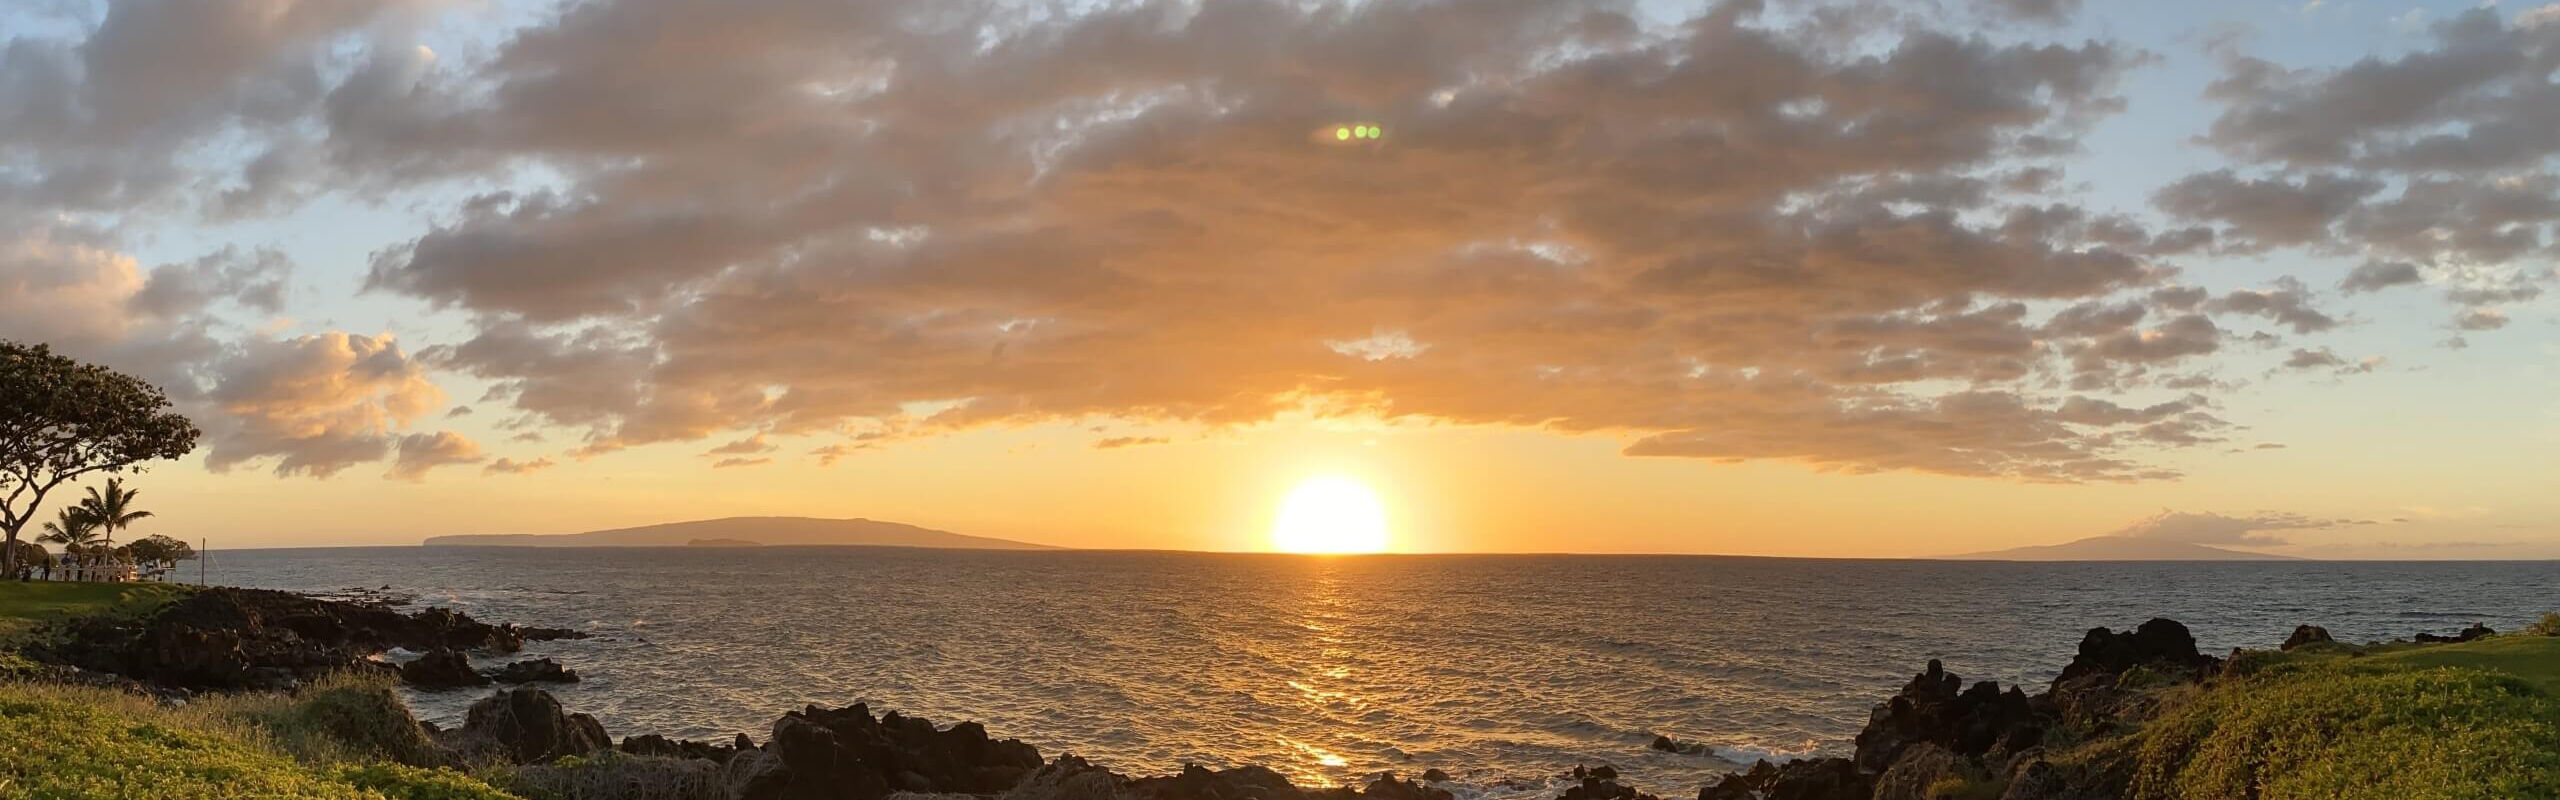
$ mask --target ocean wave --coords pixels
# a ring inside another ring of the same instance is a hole
[[[568,707],[596,715],[615,736],[652,732],[715,739],[740,730],[762,738],[782,711],[857,699],[946,723],[970,719],[1054,753],[1073,752],[1127,774],[1170,774],[1185,762],[1264,765],[1325,784],[1357,784],[1378,771],[1449,770],[1462,800],[1552,799],[1574,765],[1614,764],[1636,787],[1677,797],[1751,761],[1843,752],[1875,702],[1936,656],[1968,680],[2043,681],[2072,654],[2068,632],[2102,623],[2126,628],[2154,615],[2190,620],[2205,650],[2279,643],[2297,622],[2324,624],[2340,640],[2388,639],[2480,621],[2505,630],[2541,614],[2560,566],[2542,563],[2240,565],[2200,572],[2180,565],[2065,564],[2004,566],[1997,580],[1966,579],[1968,565],[1768,559],[1531,557],[1296,560],[1194,554],[811,550],[722,553],[737,569],[702,570],[696,553],[639,549],[567,553],[424,548],[234,553],[213,563],[215,582],[300,590],[383,585],[487,619],[600,633],[588,641],[535,643],[525,656],[554,655],[587,679],[557,692]],[[414,697],[421,717],[448,725],[477,695],[449,692]],[[2441,595],[2447,581],[2462,581],[2465,610],[2403,610]],[[1710,746],[1688,756],[1649,750],[1655,731]]]

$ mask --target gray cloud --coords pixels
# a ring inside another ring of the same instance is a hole
[[[227,247],[189,263],[164,265],[153,270],[143,287],[128,300],[128,306],[139,314],[168,317],[199,313],[217,301],[235,301],[243,307],[272,314],[282,310],[285,281],[291,276],[292,264],[282,253],[269,248],[245,252],[235,247]]]
[[[2329,330],[2339,325],[2336,320],[2312,305],[2312,293],[2301,281],[2291,276],[2284,276],[2274,282],[2273,288],[2264,290],[2246,289],[2234,290],[2213,301],[2209,306],[2219,312],[2264,316],[2293,330],[2296,334],[2308,334]]]
[[[2212,351],[2210,321],[2172,321],[2178,344],[2100,348],[2142,315],[2108,296],[2151,288],[2174,272],[2151,255],[2178,246],[2131,221],[2050,203],[2007,205],[2013,176],[2119,105],[2112,86],[2136,57],[2110,44],[1998,44],[1916,28],[1882,49],[1857,47],[1727,4],[1685,29],[1635,37],[1627,7],[1610,2],[1408,2],[1319,11],[1277,2],[1214,3],[1189,14],[1147,5],[1031,20],[979,3],[771,3],[719,9],[659,0],[583,5],[516,38],[468,76],[394,60],[331,99],[348,110],[326,147],[344,168],[389,171],[533,160],[561,168],[574,188],[476,198],[373,263],[370,285],[481,315],[481,333],[424,357],[496,383],[517,409],[588,432],[588,452],[751,429],[790,435],[885,426],[904,436],[1002,422],[1111,417],[1220,424],[1258,421],[1297,407],[1644,435],[1633,454],[1800,459],[1844,469],[1896,468],[2069,481],[2163,475],[2118,452],[2138,440],[2056,423],[2060,400],[2021,392],[2066,347],[2101,365],[2126,355],[2153,366]],[[694,51],[683,62],[615,31],[677,23],[746,58]],[[1312,137],[1346,118],[1384,123],[1384,145],[1346,150]],[[1358,360],[1326,346],[1397,330],[1414,353]],[[2031,318],[2029,299],[2084,307],[2057,321]],[[1724,430],[1745,423],[1795,428],[1755,439]],[[2070,3],[2026,3],[2019,16],[2058,16]],[[1983,208],[2003,219],[1985,227],[1955,213]],[[1921,381],[1959,381],[1966,391],[1918,390]]]
[[[2083,0],[1976,0],[1977,5],[2021,19],[2038,22],[2057,24],[2067,21],[2077,13]]]
[[[2418,266],[2408,262],[2371,261],[2358,266],[2340,283],[2340,289],[2348,293],[2373,292],[2396,286],[2421,283],[2422,279]]]
[[[2505,327],[2509,322],[2509,317],[2494,309],[2470,309],[2462,312],[2456,316],[2454,325],[2459,329],[2467,331],[2482,331],[2495,330]]]
[[[2560,90],[2551,67],[2560,61],[2560,26],[2537,24],[2532,13],[2509,22],[2485,5],[2432,26],[2430,45],[2394,57],[2372,56],[2340,68],[2290,68],[2223,46],[2224,73],[2206,93],[2224,108],[2203,140],[2264,178],[2241,178],[2231,169],[2188,176],[2158,194],[2158,207],[2176,217],[2216,223],[2244,249],[2299,245],[2320,252],[2373,257],[2340,283],[2350,293],[2419,282],[2421,268],[2446,283],[2449,299],[2466,306],[2484,306],[2515,291],[2530,299],[2551,276],[2534,266],[2560,254],[2560,178],[2551,169],[2560,152]]]
[[[2332,174],[2313,174],[2299,181],[2284,178],[2244,179],[2227,170],[2188,176],[2158,191],[2154,203],[2174,217],[2186,220],[2220,223],[2225,226],[2223,238],[2247,244],[2246,249],[2307,244],[2326,240],[2332,225],[2359,206],[2362,201],[2386,188],[2380,180]]]
[[[366,338],[238,344],[236,358],[167,359],[242,398],[260,394],[240,371],[293,354],[330,400],[239,405],[219,463],[275,455],[279,471],[323,475],[389,453],[431,366],[486,380],[509,425],[569,428],[582,455],[655,442],[743,439],[706,452],[733,467],[775,450],[764,436],[842,436],[810,453],[825,464],[877,441],[992,425],[1111,418],[1227,426],[1308,410],[1630,435],[1633,455],[1790,459],[1848,472],[1893,469],[2050,481],[2163,479],[2155,451],[2217,440],[2228,426],[2187,393],[2224,387],[2188,368],[2228,339],[2214,315],[2261,315],[2302,335],[2336,326],[2299,282],[2217,296],[2175,283],[2182,254],[2312,244],[2340,231],[2415,248],[2445,219],[2531,220],[2535,188],[2388,190],[2344,161],[2306,177],[2271,164],[2195,177],[2161,191],[2173,230],[2070,203],[2053,162],[2122,102],[2116,84],[2144,56],[2112,42],[1959,35],[1881,5],[1764,15],[1756,2],[1720,3],[1683,27],[1647,29],[1632,4],[1605,0],[1430,0],[1315,6],[1277,0],[1113,5],[1043,14],[984,0],[589,1],[511,33],[487,58],[445,59],[406,43],[400,10],[357,0],[265,0],[247,4],[122,3],[88,40],[13,40],[0,108],[1,149],[44,170],[0,175],[0,199],[63,210],[184,206],[215,217],[276,213],[314,195],[545,173],[545,186],[429,203],[425,232],[377,251],[366,286],[462,313],[473,332],[371,372],[320,351],[386,345]],[[273,310],[257,254],[233,254],[100,295],[170,309],[218,303]],[[108,155],[224,136],[251,143],[214,164]],[[2074,14],[2070,0],[1983,0],[1990,15],[2042,24]],[[1319,134],[1350,120],[1384,126],[1386,140],[1346,147]],[[133,280],[130,267],[84,255],[87,290]],[[2461,241],[2466,253],[2508,252],[2521,242],[2513,225]],[[2217,86],[2231,108],[2283,87],[2270,77]],[[123,329],[72,332],[106,343],[137,340]],[[2216,147],[2252,150],[2218,128]]]
[[[120,212],[184,202],[179,195],[198,185],[261,191],[276,178],[273,162],[238,175],[224,174],[230,165],[185,158],[196,147],[233,133],[255,142],[314,110],[327,86],[332,44],[397,14],[408,0],[248,0],[241,2],[136,0],[109,4],[104,19],[81,40],[16,35],[0,46],[6,80],[0,80],[0,152],[12,166],[0,171],[0,209],[15,207]]]

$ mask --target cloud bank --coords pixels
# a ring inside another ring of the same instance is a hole
[[[2119,85],[2154,56],[2119,42],[2062,37],[2078,2],[1983,0],[1955,23],[1878,5],[1717,4],[1671,25],[1613,0],[1138,1],[1042,11],[994,0],[618,0],[575,3],[453,57],[415,43],[442,4],[339,0],[121,3],[70,33],[16,36],[0,55],[0,335],[58,341],[173,382],[211,414],[216,469],[264,459],[277,474],[324,476],[386,459],[395,478],[483,459],[475,443],[411,429],[444,401],[438,374],[496,386],[477,406],[576,437],[576,457],[660,442],[711,442],[715,467],[767,463],[776,437],[818,435],[821,464],[885,440],[1002,425],[1094,420],[1238,426],[1306,412],[1622,436],[1627,454],[2060,482],[2170,479],[2165,452],[2227,440],[2214,371],[2235,342],[2272,346],[2340,328],[2322,296],[2437,286],[2465,332],[2493,332],[2549,278],[2519,264],[2552,253],[2560,29],[2475,11],[2438,26],[2427,49],[2336,69],[2295,69],[2224,47],[2207,142],[2231,165],[2169,181],[2140,214],[2087,207],[2066,188],[2061,165],[2095,123],[2125,110]],[[466,320],[468,333],[416,347],[343,331],[271,338],[236,322],[278,312],[292,265],[267,250],[231,249],[142,272],[104,218],[270,218],[329,196],[414,199],[423,229],[375,251],[364,286]],[[2183,259],[2285,248],[2362,256],[2353,273],[2214,293],[2182,279]],[[2328,348],[2299,343],[2296,366],[2346,368]],[[1335,140],[1324,133],[1352,120],[1381,127],[1381,139]],[[550,463],[525,453],[483,467],[500,475]]]

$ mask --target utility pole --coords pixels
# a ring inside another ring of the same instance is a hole
[[[206,563],[210,558],[209,538],[200,538],[199,557],[199,586],[207,585],[206,578]]]

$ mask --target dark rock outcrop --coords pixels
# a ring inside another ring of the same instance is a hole
[[[624,737],[617,749],[626,754],[667,758],[689,758],[725,763],[741,751],[755,749],[751,743],[745,743],[743,734],[739,736],[740,744],[714,743],[686,740],[673,740],[655,733]]]
[[[2200,653],[2187,627],[2168,619],[2151,619],[2129,632],[2095,628],[2085,634],[2072,661],[2045,691],[2031,696],[2019,688],[1984,682],[1967,686],[1935,659],[1888,701],[1876,707],[1855,740],[1853,757],[1792,760],[1781,766],[1761,761],[1745,772],[1729,773],[1699,792],[1700,800],[1919,800],[1952,779],[1968,786],[1995,787],[2006,781],[2009,800],[2093,800],[2118,797],[2131,778],[2124,765],[2100,760],[2058,767],[2041,759],[2041,745],[2054,730],[2083,736],[2105,734],[2145,687],[2200,680],[2221,672],[2222,660]]]
[[[1867,800],[1873,791],[1871,779],[1860,771],[1850,759],[1836,758],[1793,759],[1782,766],[1759,760],[1749,771],[1728,774],[1717,783],[1702,788],[1698,795],[1699,800]]]
[[[194,689],[283,689],[325,673],[354,669],[390,669],[366,657],[396,647],[423,652],[440,650],[512,652],[529,638],[574,636],[574,632],[547,630],[536,636],[515,626],[487,624],[441,607],[407,615],[378,604],[323,600],[285,592],[247,589],[212,588],[194,592],[142,618],[86,617],[55,625],[28,654],[38,660],[122,675],[158,685]]]
[[[1632,786],[1617,783],[1618,774],[1614,767],[1607,765],[1587,768],[1578,766],[1569,776],[1577,780],[1577,784],[1569,787],[1559,796],[1560,800],[1660,800],[1653,795],[1641,792]]]
[[[2044,723],[2024,693],[2015,686],[2003,691],[1996,682],[1979,682],[1965,689],[1959,677],[1945,671],[1941,662],[1934,659],[1894,697],[1873,709],[1869,724],[1855,737],[1855,768],[1866,773],[1882,773],[1907,746],[1929,742],[1961,756],[1981,756],[1997,748],[2011,753],[2037,745],[2044,733]]]
[[[1219,771],[1190,764],[1174,775],[1130,779],[1071,755],[1063,755],[1034,770],[1003,795],[1003,800],[1453,800],[1453,793],[1385,772],[1372,777],[1362,788],[1301,789],[1272,769],[1252,765]],[[1433,779],[1427,771],[1425,780],[1447,780],[1445,772]],[[847,795],[812,795],[811,797],[854,797]],[[732,775],[740,772],[733,761]]]
[[[1665,735],[1657,735],[1649,745],[1649,749],[1668,753],[1690,755],[1704,755],[1712,753],[1706,744],[1680,741]]]
[[[467,656],[452,649],[439,649],[430,652],[401,666],[399,671],[403,682],[423,688],[440,689],[485,686],[491,681],[473,669]]]
[[[1454,794],[1447,790],[1426,786],[1416,781],[1401,779],[1393,772],[1375,775],[1361,792],[1362,797],[1372,800],[1454,800]]]
[[[778,754],[762,750],[746,750],[739,753],[724,763],[722,773],[729,797],[739,800],[782,797],[789,777]]]
[[[2290,651],[2303,646],[2321,643],[2329,643],[2334,642],[2326,628],[2316,625],[2304,624],[2297,626],[2294,630],[2280,646],[2281,650]]]
[[[2494,635],[2495,631],[2482,624],[2475,623],[2452,636],[2439,635],[2422,632],[2413,637],[2418,643],[2464,643]]]
[[[612,741],[600,723],[588,714],[566,712],[558,701],[548,693],[538,689],[501,690],[467,709],[465,725],[444,735],[444,744],[469,757],[494,756],[515,764],[536,764],[613,747]]]
[[[2192,635],[2184,625],[2173,620],[2154,618],[2127,632],[2117,632],[2104,628],[2094,628],[2086,633],[2072,662],[2064,668],[2056,682],[2064,682],[2086,675],[2118,675],[2138,665],[2159,671],[2178,673],[2190,677],[2214,672],[2220,665],[2220,659],[2199,653]]]
[[[486,678],[502,683],[517,684],[541,682],[566,683],[580,681],[576,671],[564,669],[559,663],[548,657],[512,662],[488,673]]]
[[[1938,800],[1931,796],[1931,787],[1947,777],[1960,775],[1960,759],[1955,753],[1933,743],[1921,743],[1908,749],[1876,778],[1873,793],[1874,800]]]
[[[993,794],[1009,789],[1042,765],[1037,749],[1016,740],[993,740],[979,724],[967,721],[942,730],[927,720],[890,712],[874,717],[866,705],[830,710],[813,706],[785,715],[775,723],[771,741],[751,760],[744,751],[729,760],[726,775],[740,800],[877,800],[892,792]]]

